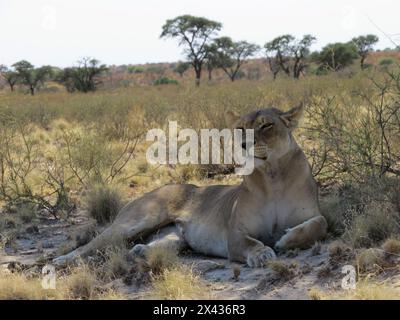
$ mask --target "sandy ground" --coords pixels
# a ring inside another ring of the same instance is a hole
[[[279,261],[283,262],[287,267],[288,272],[283,275],[267,267],[252,269],[240,264],[230,263],[227,259],[211,258],[191,253],[187,253],[180,257],[182,263],[189,265],[199,272],[216,299],[309,299],[309,289],[316,288],[321,291],[332,290],[341,290],[342,272],[342,266],[349,263],[345,258],[333,262],[327,250],[332,240],[311,249],[299,251],[288,252],[278,256]],[[0,253],[0,267],[9,268],[18,263],[26,268],[35,266],[46,258],[55,256],[57,249],[71,241],[71,235],[90,222],[84,215],[77,215],[66,221],[42,218],[37,227],[27,226],[25,230],[18,238],[12,247],[6,246]],[[146,288],[138,287],[134,284],[127,285],[122,279],[117,279],[107,285],[117,289],[131,299],[138,299],[143,298],[143,292]],[[240,272],[239,276],[234,279],[234,269]],[[399,280],[399,274],[391,275],[391,278]]]

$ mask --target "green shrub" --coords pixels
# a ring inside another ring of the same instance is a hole
[[[139,74],[144,72],[144,68],[139,66],[128,66],[127,70],[129,74],[133,74],[134,73]]]
[[[155,80],[153,84],[156,85],[160,85],[173,84],[177,85],[178,83],[179,82],[173,79],[171,79],[167,77],[160,77],[159,79]]]
[[[386,66],[390,65],[394,63],[394,60],[391,58],[384,58],[380,60],[379,63],[380,66]]]
[[[326,68],[333,71],[336,71],[352,64],[354,60],[358,58],[357,49],[353,43],[333,43],[327,45],[323,48],[319,54],[314,54],[314,59],[319,63],[321,67]]]
[[[146,73],[150,73],[162,75],[166,70],[166,68],[162,66],[155,65],[151,65],[147,67],[145,71]]]

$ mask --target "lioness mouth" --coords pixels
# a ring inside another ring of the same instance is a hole
[[[260,145],[262,146],[255,146],[254,149],[254,155],[257,159],[258,158],[265,160],[266,159],[268,154],[267,153],[267,147],[264,145]]]

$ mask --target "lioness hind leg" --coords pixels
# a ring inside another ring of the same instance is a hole
[[[156,234],[152,235],[146,244],[136,244],[130,251],[129,255],[131,258],[140,257],[146,257],[147,252],[153,248],[159,248],[166,251],[172,251],[178,253],[184,249],[188,247],[188,246],[181,233],[178,227],[174,226],[169,226],[164,228]]]
[[[169,223],[169,220],[161,215],[155,219],[142,218],[137,220],[135,219],[130,220],[116,219],[113,224],[106,229],[91,241],[85,245],[76,249],[68,254],[59,257],[53,260],[54,265],[62,266],[72,262],[80,258],[84,258],[110,245],[120,244],[127,240],[132,240],[142,235],[155,231],[159,228]]]
[[[176,212],[184,205],[186,201],[192,194],[195,187],[191,185],[166,185],[147,194],[129,203],[121,209],[114,222],[98,236],[86,245],[79,248],[66,255],[57,258],[52,261],[57,265],[63,265],[74,260],[79,257],[83,258],[108,245],[115,243],[114,239],[135,241],[137,239],[148,235],[166,226],[176,220],[177,216]]]
[[[326,234],[327,230],[327,222],[323,216],[317,216],[306,221],[294,227],[287,230],[286,232],[275,245],[275,249],[280,250],[288,250],[297,248],[302,249],[308,248],[312,246],[315,242],[324,238]]]

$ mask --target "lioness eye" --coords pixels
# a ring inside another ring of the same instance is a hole
[[[274,123],[264,123],[260,128],[261,130],[265,129],[269,129],[273,127]]]

